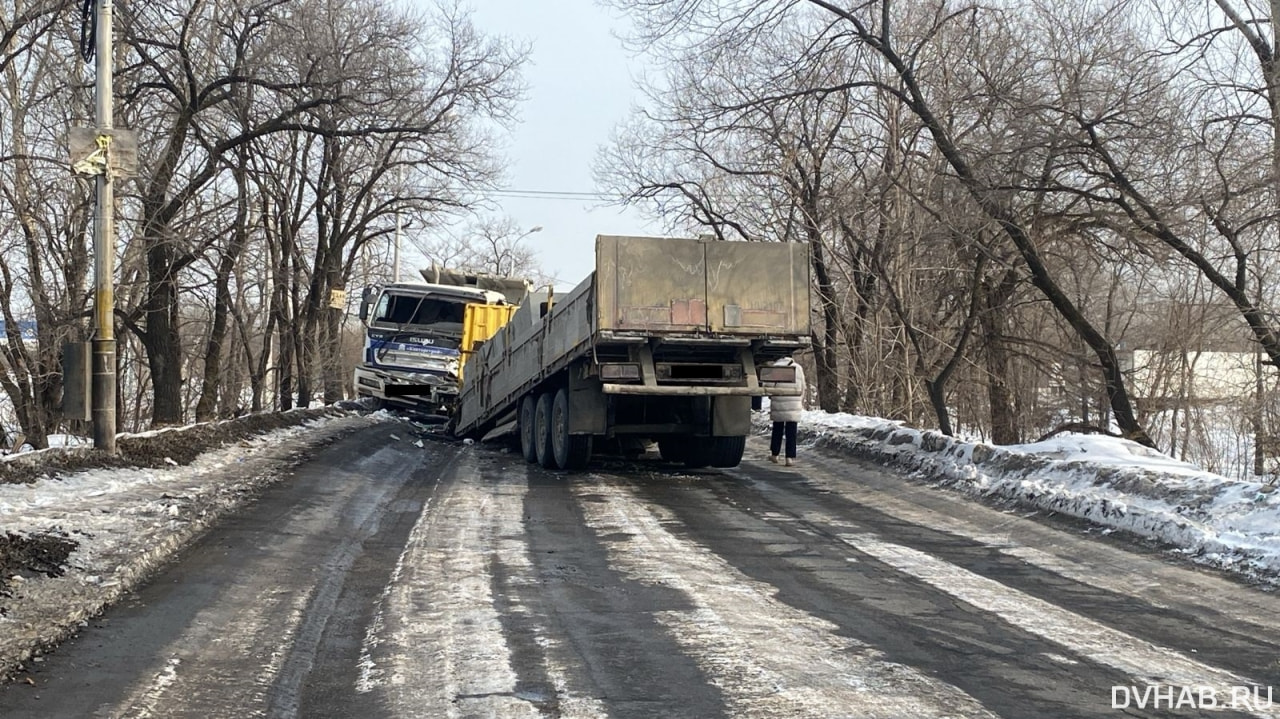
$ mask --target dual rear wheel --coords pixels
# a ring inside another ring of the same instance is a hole
[[[559,388],[526,397],[520,403],[518,421],[521,451],[527,462],[535,462],[547,469],[581,470],[587,466],[592,450],[592,435],[570,434],[568,389]],[[665,461],[681,463],[690,468],[714,467],[723,468],[739,466],[744,453],[746,436],[724,436],[720,437],[667,437],[658,440],[659,453]]]
[[[681,463],[690,468],[716,467],[721,468],[735,467],[739,465],[745,452],[746,436],[722,436],[718,437],[669,437],[658,440],[659,451],[663,460],[676,463]]]
[[[536,439],[536,412],[537,398],[531,395],[523,398],[520,405],[518,420],[519,435],[522,455],[527,462],[538,462]]]
[[[546,469],[579,470],[585,468],[591,455],[592,435],[570,434],[568,391],[565,387],[535,395],[529,395],[522,400],[518,419],[522,454],[527,461],[536,462]]]

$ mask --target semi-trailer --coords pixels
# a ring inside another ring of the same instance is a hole
[[[726,241],[601,235],[595,242],[595,270],[562,299],[548,289],[528,293],[502,328],[473,349],[466,364],[450,427],[457,436],[481,436],[514,423],[525,459],[551,469],[582,469],[600,442],[615,443],[634,452],[655,442],[662,458],[692,467],[732,467],[741,461],[750,426],[751,397],[795,392],[773,386],[791,381],[793,369],[769,366],[774,360],[810,346],[809,248],[803,243]]]

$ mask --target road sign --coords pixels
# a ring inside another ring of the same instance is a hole
[[[345,289],[331,289],[330,293],[329,306],[335,309],[345,309],[347,305],[347,298]]]
[[[100,130],[96,128],[77,127],[70,130],[68,140],[70,163],[74,173],[86,175],[99,175],[109,170],[113,177],[134,177],[138,170],[138,145],[137,134],[134,130],[118,129]]]

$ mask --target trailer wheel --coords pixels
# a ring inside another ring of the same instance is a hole
[[[528,462],[537,462],[536,400],[533,395],[528,395],[520,402],[520,411],[518,420],[521,450],[524,459]]]
[[[715,442],[717,438],[709,437],[688,437],[683,460],[685,467],[693,469],[703,468],[713,464]]]
[[[562,388],[556,392],[551,413],[551,435],[553,451],[556,465],[560,468],[570,470],[581,470],[587,466],[592,448],[592,435],[573,435],[569,433],[569,410],[568,389]]]
[[[537,461],[543,467],[549,469],[557,469],[552,444],[552,436],[551,420],[553,395],[549,393],[543,393],[537,398],[535,413],[535,446]]]
[[[746,436],[722,436],[711,438],[710,450],[711,456],[710,466],[722,468],[737,467],[740,463],[745,451]]]
[[[687,453],[687,439],[682,437],[668,437],[657,440],[660,457],[665,461],[674,463],[683,462]]]

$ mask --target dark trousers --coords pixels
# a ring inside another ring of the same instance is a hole
[[[796,444],[797,422],[775,422],[773,424],[770,444],[771,454],[777,456],[780,452],[784,434],[786,442],[786,458],[796,458],[797,454]]]

